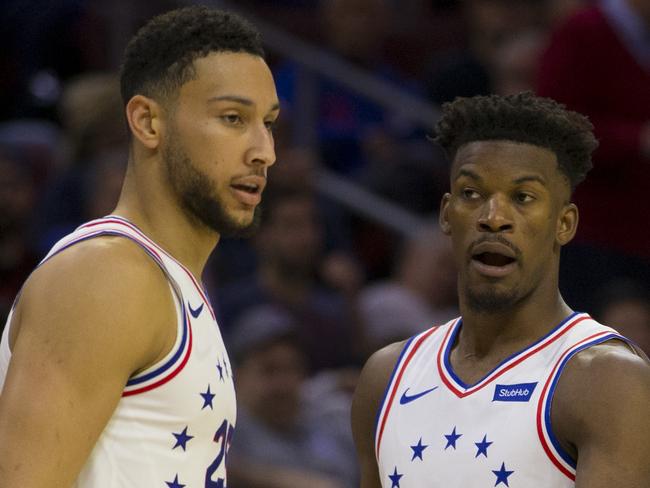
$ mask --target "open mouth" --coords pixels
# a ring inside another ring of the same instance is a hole
[[[258,183],[252,179],[254,181],[238,181],[231,184],[231,188],[234,196],[240,203],[249,208],[256,206],[261,202],[261,197],[264,186],[263,182]]]
[[[491,252],[483,252],[473,256],[473,259],[482,263],[489,266],[502,267],[515,262],[515,259],[512,257],[497,253]]]
[[[251,194],[256,194],[260,192],[260,186],[255,184],[251,184],[241,183],[239,184],[233,184],[232,187],[237,190],[245,192]]]

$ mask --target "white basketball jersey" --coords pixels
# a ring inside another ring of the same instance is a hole
[[[596,322],[586,314],[574,313],[534,344],[505,360],[476,384],[467,385],[454,373],[449,360],[451,350],[462,324],[461,319],[456,319],[442,326],[432,328],[410,339],[397,362],[378,413],[375,437],[375,446],[381,482],[384,488],[489,488],[493,487],[526,488],[561,488],[574,486],[576,463],[555,438],[550,423],[550,412],[554,391],[563,368],[572,356],[584,349],[614,338],[624,339],[613,330]]]
[[[84,224],[55,245],[41,264],[56,254],[81,241],[100,236],[122,236],[136,242],[160,267],[168,278],[177,309],[177,338],[170,353],[155,365],[129,379],[117,407],[96,444],[75,484],[74,488],[204,488],[224,488],[226,484],[225,460],[236,422],[236,404],[231,367],[213,311],[203,289],[188,270],[153,242],[131,223],[120,217],[111,216]],[[0,349],[0,391],[5,378],[10,355],[8,341],[9,326],[5,328]]]

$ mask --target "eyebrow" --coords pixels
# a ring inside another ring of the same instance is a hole
[[[518,184],[529,182],[537,182],[544,186],[548,186],[546,182],[541,176],[535,175],[525,175],[520,177],[513,180],[513,183]],[[464,168],[459,170],[458,174],[454,180],[457,180],[464,176],[479,182],[483,180],[481,176],[474,172],[470,170]]]
[[[516,184],[521,184],[527,182],[537,182],[544,186],[548,186],[545,180],[540,176],[536,175],[525,175],[514,180],[513,182]]]
[[[224,96],[212,97],[208,99],[208,104],[217,101],[228,101],[238,103],[247,106],[253,106],[254,102],[251,99],[243,97],[231,95],[222,95]],[[280,109],[279,103],[275,103],[270,109],[269,112],[276,111]]]
[[[464,176],[472,179],[478,181],[482,181],[482,178],[476,173],[472,171],[467,169],[461,168],[458,173],[458,174],[455,179],[456,180]]]

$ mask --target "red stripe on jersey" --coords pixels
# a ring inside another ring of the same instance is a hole
[[[433,327],[422,335],[415,344],[402,364],[401,368],[393,385],[392,391],[384,414],[382,418],[376,447],[376,453],[378,455],[385,426],[396,392],[404,372],[417,350],[426,339],[434,332],[440,328],[438,327]]]
[[[572,352],[581,345],[594,339],[611,333],[611,331],[603,331],[592,335],[571,346],[568,350],[563,353],[556,363],[544,386],[538,402],[537,415],[536,421],[538,436],[544,450],[548,457],[557,468],[570,479],[575,481],[575,475],[565,467],[554,453],[545,438],[542,425],[542,417],[543,407],[549,387],[553,380],[560,365],[566,356]]]
[[[189,359],[192,349],[192,329],[190,319],[186,312],[185,314],[187,323],[189,336],[187,350],[182,360],[174,371],[154,383],[147,385],[137,389],[123,392],[122,397],[130,396],[146,392],[154,389],[170,381],[182,371]]]
[[[447,378],[444,371],[442,357],[443,352],[446,346],[446,342],[452,329],[451,327],[440,347],[438,354],[438,366],[439,374],[443,380],[443,382],[458,398],[463,398],[480,390],[492,382],[501,375],[513,368],[529,357],[535,354],[548,346],[554,342],[580,322],[590,318],[589,316],[582,316],[570,323],[558,333],[533,349],[522,355],[508,365],[497,370],[489,377],[483,380],[480,384],[470,388],[463,392],[455,387]]]
[[[112,223],[126,227],[137,233],[144,240],[151,245],[154,246],[179,265],[181,268],[188,276],[199,293],[207,307],[213,319],[216,320],[216,317],[209,301],[204,293],[202,288],[198,283],[192,273],[181,263],[159,246],[134,225],[125,220],[110,217],[108,218],[99,220],[82,226],[82,228],[91,227],[108,223]]]

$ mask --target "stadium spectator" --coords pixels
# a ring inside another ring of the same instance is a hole
[[[262,305],[248,310],[233,327],[229,342],[230,351],[234,361],[238,392],[238,418],[236,440],[229,454],[229,486],[251,488],[293,488],[297,487],[324,488],[341,488],[354,486],[355,479],[345,480],[345,463],[354,466],[354,451],[344,453],[330,429],[314,418],[314,411],[303,402],[302,391],[306,384],[308,357],[300,345],[295,322],[289,314],[275,306]]]
[[[650,232],[646,186],[650,176],[650,2],[636,0],[600,0],[573,14],[555,30],[542,58],[539,74],[538,93],[566,104],[568,108],[587,114],[595,127],[595,133],[601,145],[594,154],[594,168],[588,180],[576,191],[575,200],[581,211],[576,245],[567,247],[561,283],[570,294],[567,299],[585,309],[593,305],[593,283],[603,283],[615,277],[629,277],[650,285]]]

